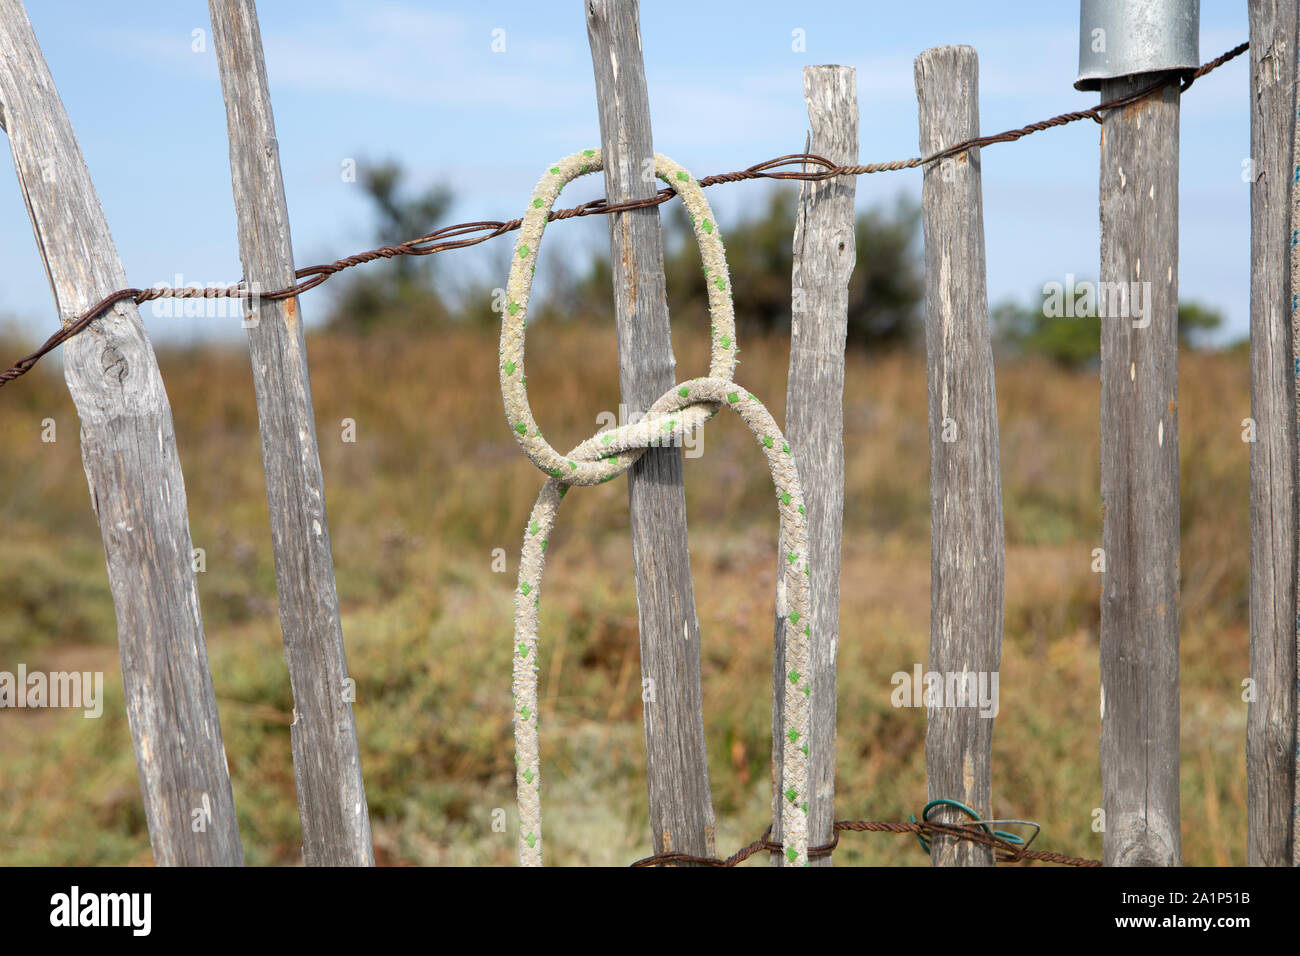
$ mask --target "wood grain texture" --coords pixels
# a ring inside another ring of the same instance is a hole
[[[1255,699],[1249,704],[1246,737],[1248,808],[1248,865],[1288,866],[1292,863],[1296,701],[1297,438],[1291,322],[1290,251],[1293,128],[1296,106],[1297,0],[1251,0],[1249,6],[1251,150],[1254,176],[1251,185],[1251,416],[1256,424],[1256,441],[1250,445],[1250,675],[1254,682]]]
[[[831,181],[801,183],[793,243],[791,340],[785,434],[796,461],[806,509],[811,587],[812,654],[809,741],[808,840],[813,847],[833,840],[836,753],[836,662],[838,641],[842,527],[844,504],[843,397],[849,283],[856,261],[854,197],[857,179],[848,175]],[[843,166],[858,163],[858,112],[855,68],[828,65],[804,67],[803,86],[811,127],[809,151]],[[783,647],[784,615],[778,612],[775,631],[773,750],[777,757],[774,779],[781,780],[784,724],[780,706],[786,684]],[[781,841],[779,784],[773,786],[773,840]],[[810,866],[832,866],[832,856],[809,858]],[[780,852],[769,854],[772,865],[783,865],[786,859]],[[784,557],[778,559],[778,581],[784,572]]]
[[[652,681],[653,699],[644,705],[650,819],[655,854],[671,851],[710,856],[714,855],[714,828],[703,727],[699,630],[690,571],[682,464],[680,448],[649,449],[627,473],[636,581],[642,677]],[[610,242],[622,396],[633,421],[676,381],[665,292],[661,226],[657,207],[610,214]],[[653,196],[658,184],[642,172],[654,154],[636,0],[584,0],[599,112],[606,192],[611,202]]]
[[[1115,315],[1115,295],[1101,321],[1100,462],[1105,570],[1102,576],[1100,659],[1102,728],[1101,763],[1105,820],[1102,861],[1109,866],[1177,866],[1181,860],[1179,781],[1179,482],[1177,384],[1179,88],[1176,82],[1150,98],[1103,115],[1100,179],[1101,283],[1123,283],[1130,291],[1128,314]],[[1102,82],[1101,100],[1122,96],[1155,82],[1155,75]],[[1140,294],[1144,314],[1139,318],[1134,291]]]
[[[296,298],[253,303],[249,339],[263,455],[281,624],[295,710],[291,739],[306,865],[373,865],[372,844],[340,621],[302,320]],[[266,290],[292,285],[294,269],[290,231],[260,32],[253,0],[209,0],[214,42],[226,108],[234,198],[238,219],[240,256],[246,279]]]
[[[1004,545],[996,396],[987,291],[979,150],[973,150],[925,169],[922,202],[926,279],[926,337],[931,483],[932,556],[929,672],[984,675],[987,688],[1000,667],[1004,606]],[[957,799],[986,818],[991,815],[991,755],[993,720],[975,701],[961,706],[929,707],[926,750],[929,799]],[[977,55],[969,46],[948,46],[927,50],[916,59],[914,71],[919,104],[921,153],[925,155],[979,134]],[[939,837],[932,843],[932,866],[993,866],[989,848]],[[967,822],[963,814],[940,807],[929,818],[938,822]]]
[[[102,536],[116,616],[125,701],[155,864],[161,865],[242,865],[243,859],[199,606],[184,485],[170,407],[149,340],[133,303],[120,303],[63,347],[65,378],[80,419],[83,463]],[[61,320],[65,325],[106,295],[128,284],[74,132],[21,2],[0,0],[0,95],[14,163]]]

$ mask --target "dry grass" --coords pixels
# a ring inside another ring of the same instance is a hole
[[[513,445],[495,389],[497,343],[489,332],[457,328],[417,340],[309,339],[329,513],[377,855],[388,863],[510,863],[514,836],[491,829],[493,809],[514,810],[508,694],[512,595],[520,532],[541,480]],[[0,669],[103,668],[110,696],[100,721],[69,713],[0,712],[0,863],[147,863],[150,858],[117,673],[112,607],[79,457],[76,416],[60,379],[42,369],[0,394],[0,522]],[[1074,855],[1099,856],[1091,810],[1100,805],[1096,579],[1090,550],[1100,544],[1097,377],[1029,362],[998,368],[1007,545],[1007,621],[994,759],[994,814],[1041,821],[1041,846]],[[851,355],[846,390],[847,498],[840,653],[838,816],[903,820],[925,801],[924,711],[892,708],[890,675],[927,659],[929,598],[928,462],[923,358],[906,352],[879,358]],[[246,855],[251,863],[296,863],[298,830],[287,724],[292,705],[280,642],[251,377],[244,352],[209,350],[160,356],[176,419],[195,542],[208,554],[200,590]],[[623,482],[570,494],[552,542],[542,613],[543,738],[549,862],[621,864],[648,853],[635,606]],[[1239,684],[1247,669],[1247,453],[1239,422],[1250,412],[1244,356],[1185,354],[1182,367],[1183,837],[1188,864],[1244,864],[1244,720]],[[702,629],[705,711],[719,850],[726,854],[764,830],[769,787],[771,599],[747,601],[747,584],[775,580],[776,517],[763,464],[742,424],[725,415],[708,426],[702,459],[686,461],[692,560]],[[531,337],[530,389],[541,426],[554,446],[565,449],[596,430],[596,413],[617,409],[617,362],[612,329],[540,322]],[[748,339],[736,377],[782,417],[788,342]],[[926,860],[911,839],[863,834],[842,841],[838,863],[922,865]],[[706,368],[704,336],[677,331],[680,377]],[[58,442],[40,442],[41,420],[57,420]],[[509,573],[492,573],[493,548],[507,552]],[[356,444],[341,442],[342,419],[356,419]]]

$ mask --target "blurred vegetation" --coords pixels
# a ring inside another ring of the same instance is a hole
[[[1101,325],[1102,319],[1095,315],[1080,317],[1048,315],[1047,295],[1040,290],[1036,296],[1031,296],[1029,305],[1009,300],[993,308],[991,315],[995,338],[999,345],[1013,354],[1042,356],[1064,366],[1081,366],[1099,361]],[[1223,317],[1221,312],[1195,302],[1181,302],[1178,311],[1178,329],[1180,341],[1187,345],[1202,344],[1211,333],[1222,327]]]
[[[893,345],[907,341],[918,331],[924,289],[922,264],[919,255],[919,206],[901,198],[895,205],[864,211],[856,221],[857,264],[849,290],[848,343],[857,346]],[[769,191],[766,207],[729,227],[723,237],[731,277],[739,333],[790,330],[792,244],[798,191],[787,188]],[[390,273],[381,268],[357,271],[341,281],[346,289],[330,316],[330,327],[341,332],[368,333],[382,327],[409,327],[447,319],[479,321],[492,316],[480,306],[492,297],[488,285],[461,299],[461,308],[449,302],[432,280],[435,256],[424,259],[397,257]],[[405,176],[400,167],[390,162],[362,167],[361,182],[375,210],[375,242],[394,245],[445,224],[450,195],[438,186],[414,195],[401,189]],[[707,295],[701,275],[702,265],[688,218],[679,202],[662,208],[668,304],[673,321],[707,324]],[[607,256],[597,253],[581,271],[568,268],[560,256],[546,261],[547,292],[543,305],[555,316],[598,317],[613,315],[610,268]]]
[[[877,347],[906,343],[918,331],[924,290],[923,268],[919,255],[919,206],[901,198],[894,206],[877,208],[859,214],[855,224],[857,264],[850,282],[847,337],[850,346]],[[723,237],[731,276],[738,332],[789,332],[791,320],[792,239],[796,220],[797,190],[770,190],[766,207],[754,216],[729,227]],[[708,298],[699,277],[702,265],[687,215],[674,205],[665,225],[665,271],[671,314],[707,324]],[[603,259],[588,283],[609,288],[608,264]]]
[[[330,526],[377,861],[392,864],[511,864],[515,830],[493,831],[494,810],[515,814],[509,684],[513,598],[522,528],[542,481],[509,436],[497,386],[497,345],[486,292],[449,307],[439,297],[430,260],[400,259],[354,274],[329,329],[308,334]],[[997,369],[1007,567],[1005,637],[993,765],[994,815],[1041,821],[1040,848],[1098,858],[1102,839],[1090,827],[1101,798],[1098,762],[1098,580],[1090,568],[1101,531],[1097,374],[1071,367],[1097,353],[1097,326],[1004,305],[997,328],[1020,352]],[[77,416],[52,360],[0,394],[0,670],[104,670],[107,699],[101,720],[66,711],[0,711],[0,864],[148,864],[151,859],[122,699],[112,603],[79,453]],[[928,660],[930,578],[926,364],[918,349],[850,349],[844,403],[846,501],[839,661],[837,817],[904,820],[925,802],[925,710],[891,707],[891,675]],[[207,551],[199,588],[221,721],[248,863],[301,863],[289,733],[293,704],[281,643],[253,386],[245,348],[159,350],[176,426],[194,543]],[[569,494],[549,546],[540,648],[548,860],[554,864],[623,864],[649,853],[636,606],[624,487],[618,482]],[[1187,864],[1245,863],[1244,723],[1239,681],[1248,671],[1248,454],[1239,426],[1250,405],[1246,353],[1184,354],[1180,370],[1198,387],[1180,390],[1183,848]],[[772,600],[750,600],[755,582],[775,591],[777,524],[770,479],[743,423],[723,415],[706,429],[702,458],[685,460],[692,563],[701,628],[705,715],[718,850],[725,854],[754,839],[768,825]],[[619,402],[617,347],[611,331],[607,263],[576,275],[555,272],[530,321],[529,375],[535,415],[553,446],[567,448],[586,438]],[[744,359],[736,377],[784,420],[794,194],[785,191],[726,232]],[[874,347],[917,338],[921,288],[914,208],[903,204],[859,217],[849,340]],[[699,261],[683,214],[666,208],[666,266],[680,377],[702,373],[710,354]],[[364,182],[375,203],[378,242],[427,233],[449,210],[440,190],[411,195],[398,168],[377,167]],[[912,838],[871,835],[842,840],[837,864],[928,865]],[[1211,329],[1218,317],[1184,308],[1184,326]],[[28,351],[0,333],[0,355]],[[57,422],[57,442],[41,442],[45,419]],[[342,441],[343,419],[356,421],[356,443]]]
[[[923,340],[924,273],[920,250],[920,207],[901,196],[894,205],[868,209],[855,222],[857,261],[850,285],[847,340],[850,346],[881,348]],[[791,320],[792,239],[797,211],[798,189],[769,190],[764,208],[729,226],[724,237],[739,333],[788,332]],[[449,320],[490,323],[495,317],[483,304],[492,300],[490,283],[482,283],[456,305],[449,303],[433,280],[435,258],[397,257],[390,266],[350,273],[330,318],[330,327],[340,332],[367,333],[382,328],[413,328]],[[1008,300],[990,310],[998,347],[1013,355],[1045,357],[1063,366],[1081,366],[1098,360],[1101,318],[1049,315],[1045,285],[1024,303]],[[391,245],[424,234],[444,222],[451,205],[449,190],[435,186],[414,194],[403,188],[406,174],[394,161],[361,166],[361,182],[375,210],[375,242]],[[707,320],[708,305],[699,254],[684,207],[675,202],[662,208],[665,274],[670,316],[693,325]],[[539,307],[551,316],[598,318],[613,314],[609,258],[597,253],[581,271],[575,271],[558,256],[546,261],[547,289]],[[1222,313],[1193,301],[1179,307],[1179,335],[1184,344],[1199,345],[1223,325]]]
[[[349,273],[330,316],[330,325],[339,331],[365,334],[381,327],[425,328],[450,316],[433,280],[437,256],[423,257],[401,256]],[[372,204],[375,216],[374,239],[378,246],[393,245],[427,234],[444,221],[452,205],[451,191],[444,186],[433,186],[412,195],[404,188],[407,177],[403,168],[393,160],[358,164],[359,182]]]
[[[542,480],[509,436],[496,385],[497,340],[491,330],[468,324],[432,333],[308,334],[318,426],[350,674],[359,684],[355,709],[378,858],[382,863],[511,864],[514,830],[492,831],[493,810],[514,814],[510,700],[511,614],[521,532]],[[101,720],[66,711],[0,711],[0,864],[147,864],[151,859],[121,695],[112,606],[80,457],[76,416],[56,366],[46,363],[0,395],[0,522],[0,669],[103,669],[108,700]],[[1006,623],[993,767],[994,815],[1041,821],[1040,847],[1089,858],[1101,855],[1091,813],[1101,802],[1098,762],[1098,579],[1089,569],[1100,534],[1097,376],[1029,357],[997,368],[1007,556]],[[927,661],[930,574],[925,363],[915,350],[849,354],[845,388],[846,502],[839,672],[838,817],[904,820],[925,802],[925,711],[892,708],[890,675]],[[246,349],[208,348],[159,352],[174,414],[194,540],[208,555],[198,586],[246,856],[252,864],[298,864],[300,841],[290,748],[292,698],[281,644],[253,388]],[[649,853],[635,595],[623,482],[569,494],[550,544],[541,622],[541,682],[548,858],[553,864],[623,864]],[[1248,452],[1238,424],[1250,407],[1245,355],[1186,353],[1180,368],[1198,386],[1180,391],[1183,836],[1187,864],[1245,863],[1244,675],[1248,674]],[[744,423],[724,415],[707,426],[701,458],[685,460],[693,571],[702,632],[705,719],[719,851],[728,853],[759,835],[768,823],[772,601],[750,597],[775,590],[777,524],[769,478]],[[596,430],[596,415],[618,407],[617,347],[605,321],[542,322],[530,329],[529,374],[535,412],[550,442],[568,448]],[[783,421],[789,338],[752,333],[742,337],[741,380]],[[912,838],[867,834],[841,841],[837,864],[928,864]],[[707,329],[685,324],[674,337],[682,377],[707,367]],[[356,419],[357,443],[341,441],[342,418]],[[56,419],[58,441],[40,441],[44,418]],[[493,548],[505,550],[507,573],[493,573]],[[24,343],[0,341],[0,354],[21,355]]]

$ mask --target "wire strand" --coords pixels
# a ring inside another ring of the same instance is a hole
[[[159,285],[148,289],[122,289],[109,294],[48,338],[41,346],[0,373],[0,388],[27,373],[43,356],[82,332],[112,307],[129,300],[137,304],[164,298],[227,298],[274,301],[295,297],[320,285],[338,273],[368,262],[404,256],[425,256],[475,245],[520,228],[523,220],[518,218],[506,221],[484,220],[447,226],[420,237],[348,256],[327,264],[306,267],[295,271],[295,284],[265,293],[249,289],[244,281],[221,288],[176,288]],[[1183,93],[1198,79],[1244,53],[1250,43],[1242,43],[1186,75],[1174,71],[1147,88],[1100,103],[1096,108],[1069,112],[1000,133],[968,139],[926,156],[873,164],[842,166],[815,154],[799,153],[777,157],[737,171],[707,176],[698,180],[700,186],[764,179],[818,182],[844,175],[866,175],[928,166],[969,150],[1000,143],[1016,141],[1034,133],[1088,119],[1102,123],[1102,113],[1132,105],[1179,81]],[[649,208],[663,204],[677,195],[666,187],[648,198],[612,203],[602,197],[567,209],[552,211],[547,222]]]

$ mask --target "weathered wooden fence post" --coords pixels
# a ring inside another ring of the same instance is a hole
[[[65,378],[80,418],[83,462],[106,553],[107,571],[115,608],[126,705],[154,858],[157,865],[241,865],[243,859],[199,606],[185,492],[170,407],[152,349],[133,302],[121,302],[64,347]],[[0,100],[18,178],[62,322],[67,324],[106,295],[126,286],[126,277],[74,133],[21,1],[0,0]]]
[[[996,398],[987,292],[979,150],[970,150],[925,168],[922,203],[926,278],[926,336],[931,474],[932,566],[929,671],[944,675],[945,699],[942,706],[929,706],[926,748],[929,799],[957,799],[987,819],[991,813],[991,752],[1004,614],[1004,548]],[[923,156],[979,135],[977,54],[968,45],[928,49],[915,60],[915,79],[920,111],[920,145]],[[933,866],[993,866],[990,848],[940,836],[931,845]],[[929,818],[935,822],[969,822],[959,811],[939,806]]]
[[[1107,866],[1178,866],[1181,859],[1179,772],[1179,482],[1177,384],[1179,85],[1175,81],[1141,101],[1105,113],[1101,134],[1100,189],[1101,265],[1097,306],[1101,321],[1100,466],[1104,516],[1100,646],[1104,833],[1103,860]],[[1165,79],[1177,64],[1138,40],[1138,12],[1167,16],[1150,35],[1167,37],[1185,11],[1167,0],[1144,0],[1139,5],[1083,2],[1081,21],[1081,88],[1100,88],[1102,101],[1137,92]],[[1108,56],[1099,69],[1087,69],[1098,31],[1102,31]],[[1191,66],[1196,66],[1195,34],[1192,30]]]
[[[1255,695],[1249,705],[1246,741],[1249,827],[1247,859],[1248,865],[1290,865],[1292,861],[1292,806],[1294,801],[1296,694],[1297,442],[1292,349],[1292,315],[1289,259],[1294,125],[1296,121],[1297,0],[1250,0],[1251,209],[1251,412],[1257,438],[1250,446],[1250,594],[1251,674]]]
[[[714,854],[714,816],[711,803],[703,725],[699,629],[690,572],[681,453],[677,448],[648,449],[627,474],[638,607],[642,677],[650,681],[644,710],[651,831],[656,854],[672,851],[701,856]],[[610,243],[622,395],[630,420],[635,420],[676,381],[665,292],[661,226],[657,207],[610,214]],[[611,202],[650,197],[656,193],[657,181],[642,174],[653,154],[650,111],[641,49],[638,0],[584,0],[599,112],[606,193]]]
[[[808,804],[809,845],[824,845],[833,839],[836,756],[836,662],[838,637],[842,526],[844,505],[843,393],[849,281],[855,265],[855,177],[843,176],[829,181],[802,183],[793,241],[792,322],[785,433],[797,463],[807,513],[813,632],[809,742],[810,782]],[[829,65],[804,67],[803,84],[811,126],[810,152],[842,166],[858,163],[858,112],[855,68]],[[781,841],[780,786],[784,729],[780,705],[787,680],[783,657],[784,617],[778,613],[774,681],[773,751],[776,763],[773,799],[773,841]],[[832,856],[809,858],[812,866],[832,866]],[[783,865],[785,857],[778,851],[769,855],[772,865]],[[778,581],[784,572],[778,558]]]
[[[281,623],[295,709],[291,737],[305,860],[308,865],[373,865],[373,851],[340,622],[302,320],[296,297],[281,301],[252,301],[249,339],[263,453]],[[233,187],[244,276],[252,288],[267,291],[291,285],[294,279],[291,237],[259,26],[253,0],[209,0],[214,42],[226,107]]]

